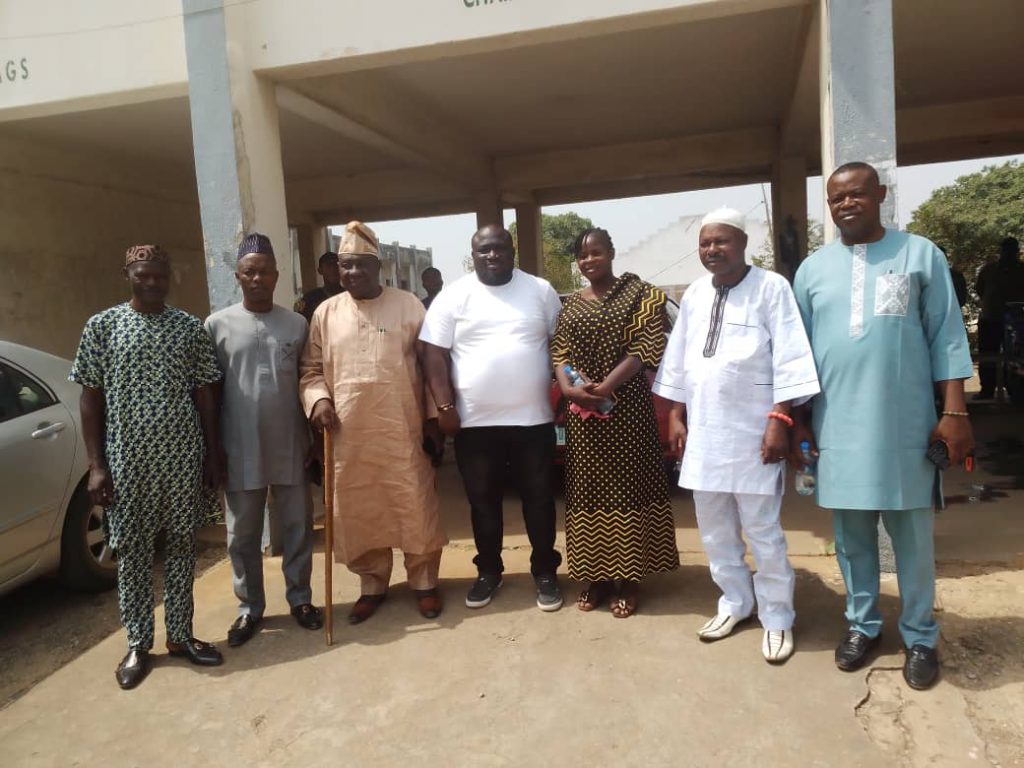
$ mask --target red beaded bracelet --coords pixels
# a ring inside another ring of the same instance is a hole
[[[773,411],[768,413],[768,418],[778,420],[790,427],[794,427],[794,422],[792,418],[786,414],[777,411]]]

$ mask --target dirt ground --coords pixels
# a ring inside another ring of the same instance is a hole
[[[403,583],[374,620],[353,629],[343,619],[355,592],[354,580],[340,565],[335,569],[336,645],[326,650],[319,636],[296,629],[285,611],[277,559],[266,563],[271,615],[260,635],[209,676],[160,657],[154,672],[137,692],[118,692],[112,672],[124,649],[114,593],[81,596],[45,579],[0,599],[0,765],[108,765],[220,764],[221,757],[263,764],[321,765],[324,749],[345,747],[336,758],[359,765],[395,765],[416,758],[424,765],[499,765],[570,760],[598,765],[775,765],[1024,766],[1024,441],[1024,411],[1006,406],[973,406],[980,468],[972,477],[955,470],[945,478],[950,507],[937,517],[936,538],[943,677],[927,694],[910,691],[903,681],[897,632],[898,592],[894,576],[883,577],[883,651],[869,670],[843,676],[831,663],[831,652],[842,633],[842,581],[830,550],[829,516],[794,494],[786,497],[784,520],[797,582],[797,655],[779,670],[759,660],[760,631],[753,627],[711,647],[697,644],[692,633],[714,609],[715,596],[694,524],[691,500],[681,491],[673,496],[683,568],[650,580],[638,616],[620,623],[603,611],[585,617],[570,606],[549,617],[533,609],[525,538],[515,505],[506,508],[508,579],[494,605],[470,612],[460,602],[472,575],[472,540],[456,471],[449,460],[438,476],[451,541],[441,569],[447,609],[437,623],[419,622]],[[235,610],[220,527],[203,530],[197,586],[197,635],[222,643]],[[142,713],[156,719],[143,730],[151,744],[110,748],[108,722]],[[190,751],[169,761],[176,739],[191,740]],[[336,696],[316,692],[321,686],[336,687]],[[186,710],[177,730],[166,724]],[[314,582],[324,567],[318,553]],[[562,580],[568,599],[576,586]]]

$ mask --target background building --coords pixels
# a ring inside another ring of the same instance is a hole
[[[158,241],[175,256],[173,302],[199,316],[239,299],[232,272],[237,244],[247,230],[267,233],[283,255],[277,301],[289,306],[297,290],[315,285],[315,258],[327,245],[327,227],[355,219],[368,222],[474,212],[478,223],[502,222],[504,209],[515,209],[523,268],[541,270],[541,206],[770,182],[774,222],[792,219],[799,238],[793,259],[805,251],[806,178],[856,158],[871,161],[893,185],[897,160],[905,165],[1024,152],[1024,79],[1020,75],[1020,0],[520,0],[486,3],[440,0],[293,2],[286,0],[102,0],[6,0],[0,18],[0,333],[7,339],[70,355],[87,316],[127,295],[119,276],[126,245]],[[282,246],[293,237],[299,259]]]

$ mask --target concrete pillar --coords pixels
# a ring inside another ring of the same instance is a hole
[[[807,165],[804,157],[779,157],[773,167],[772,188],[772,232],[774,240],[775,270],[791,281],[801,260],[807,256],[807,224],[808,218],[806,185]]]
[[[182,0],[195,164],[206,255],[208,291],[212,311],[239,301],[240,294],[233,276],[238,245],[246,232],[259,231],[271,237],[281,274],[294,275],[286,210],[277,108],[273,84],[255,76],[246,60],[245,7],[219,0]],[[293,279],[279,280],[275,300],[283,306],[291,306],[295,298]]]
[[[515,207],[516,216],[519,266],[523,271],[542,277],[544,273],[543,240],[541,210],[540,206],[532,204],[524,204]]]
[[[482,193],[477,196],[476,210],[477,228],[478,229],[491,224],[497,224],[504,227],[504,213],[500,198],[496,193]]]
[[[317,287],[321,282],[317,271],[318,267],[319,257],[328,250],[329,237],[327,228],[318,225],[301,224],[295,227],[297,235],[300,267],[300,290],[304,293]]]
[[[882,211],[882,221],[888,227],[897,227],[895,105],[892,0],[819,0],[821,11],[821,49],[820,66],[822,173],[826,180],[836,167],[850,161],[867,161],[878,170],[882,183],[889,186],[887,199]],[[834,225],[826,215],[824,240],[829,241],[835,237]]]
[[[892,18],[892,0],[819,0],[821,4],[821,111],[822,173],[825,180],[837,166],[850,161],[867,161],[877,169],[882,183],[888,185],[888,195],[881,212],[883,224],[888,227],[898,227],[896,200],[896,161],[894,52]],[[880,563],[883,571],[890,572],[895,569],[891,541],[880,521],[879,526]],[[827,214],[824,221],[826,242],[835,238],[835,226]]]

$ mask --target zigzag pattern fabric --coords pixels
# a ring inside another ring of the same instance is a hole
[[[615,408],[608,420],[590,419],[585,421],[570,412],[567,416],[566,498],[566,531],[568,570],[573,579],[596,581],[618,579],[639,582],[648,574],[673,570],[679,565],[674,526],[653,403],[645,372],[641,372],[615,392]],[[625,355],[635,356],[651,369],[658,365],[665,348],[664,309],[666,298],[662,291],[627,272],[618,278],[602,301],[585,300],[579,292],[567,299],[552,341],[552,360],[555,365],[572,365],[596,382],[604,379]]]

